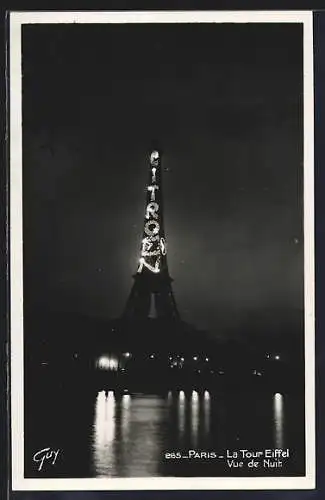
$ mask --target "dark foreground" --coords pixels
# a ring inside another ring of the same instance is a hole
[[[183,387],[166,388],[150,385],[142,392],[135,386],[113,388],[93,377],[69,373],[59,376],[44,370],[31,377],[26,376],[25,407],[25,477],[73,478],[92,477],[216,476],[285,476],[304,475],[304,406],[303,395],[283,388],[249,384],[230,388],[221,384],[214,387],[193,387],[189,384]],[[284,456],[279,452],[273,453],[275,449],[284,450]],[[252,465],[252,459],[259,464]]]

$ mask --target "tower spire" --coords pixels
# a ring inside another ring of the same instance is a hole
[[[179,319],[176,303],[173,295],[167,262],[167,249],[164,226],[163,208],[161,153],[157,149],[151,151],[149,165],[144,221],[139,263],[134,279],[134,283],[124,313],[124,317],[130,318],[145,319],[150,317]]]

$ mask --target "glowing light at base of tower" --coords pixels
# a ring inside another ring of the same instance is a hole
[[[102,356],[97,360],[96,364],[98,368],[102,370],[115,371],[118,369],[118,360],[115,358],[107,356]]]

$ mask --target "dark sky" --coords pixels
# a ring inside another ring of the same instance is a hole
[[[23,133],[25,306],[31,310],[49,308],[83,313],[104,318],[116,317],[122,312],[132,284],[132,275],[137,267],[143,220],[149,149],[154,139],[163,148],[165,225],[170,272],[174,280],[174,293],[183,319],[216,333],[254,328],[266,333],[298,330],[303,305],[302,94],[302,25],[271,24],[77,25],[26,25],[23,30]]]

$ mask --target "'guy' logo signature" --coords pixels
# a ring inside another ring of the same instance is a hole
[[[41,471],[45,462],[49,462],[52,465],[54,465],[57,459],[60,449],[56,450],[52,450],[50,449],[52,448],[48,447],[43,449],[36,452],[33,457],[33,461],[39,464],[38,469],[38,471]]]

